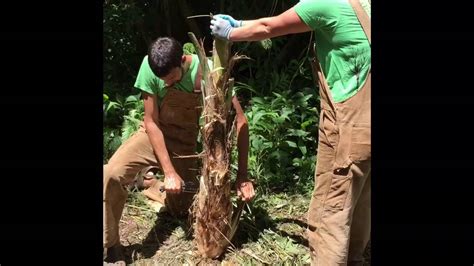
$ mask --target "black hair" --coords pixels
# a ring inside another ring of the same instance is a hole
[[[180,43],[173,38],[167,37],[160,37],[151,43],[149,47],[148,54],[148,62],[151,69],[154,74],[159,77],[163,77],[169,74],[173,68],[181,66],[181,61],[183,53],[183,49]]]

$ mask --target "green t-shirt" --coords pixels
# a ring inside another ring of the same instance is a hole
[[[354,11],[348,0],[301,0],[294,8],[296,12],[303,22],[315,31],[315,42],[317,49],[317,55],[320,60],[321,67],[330,88],[332,96],[335,102],[341,102],[348,99],[357,93],[366,80],[371,64],[371,47]]]
[[[165,87],[165,82],[154,74],[151,69],[148,63],[148,56],[145,56],[140,67],[134,87],[139,89],[150,94],[158,95],[159,101],[161,101],[168,91]],[[199,59],[197,55],[193,54],[191,63],[189,68],[182,78],[182,80],[174,85],[175,89],[190,93],[194,91],[195,80],[199,64]],[[212,61],[208,60],[210,67],[212,67]]]

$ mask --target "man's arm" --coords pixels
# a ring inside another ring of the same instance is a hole
[[[144,106],[144,122],[148,137],[152,145],[154,151],[160,163],[164,173],[165,179],[165,188],[167,192],[176,193],[181,192],[181,186],[182,178],[178,175],[173,166],[170,159],[165,143],[163,134],[159,126],[159,112],[157,102],[157,97],[158,96],[143,92]]]
[[[247,166],[248,162],[249,140],[249,134],[248,121],[238,100],[234,95],[232,102],[233,106],[236,111],[237,133],[238,164],[238,170],[237,174],[236,187],[238,195],[245,201],[250,201],[255,195],[253,186],[252,182],[247,178],[248,170]]]
[[[311,31],[313,30],[302,21],[293,8],[291,8],[277,16],[262,18],[255,20],[251,20],[243,21],[242,26],[237,28],[233,28],[229,36],[230,41],[255,41],[291,34]]]

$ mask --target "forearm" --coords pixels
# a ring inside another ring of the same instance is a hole
[[[260,18],[262,19],[242,21],[243,22],[241,27],[235,28],[232,31],[229,37],[231,41],[256,41],[274,37],[276,34],[269,18]]]
[[[237,121],[237,137],[238,159],[238,168],[237,179],[247,178],[248,166],[249,139],[249,131],[248,124],[246,119],[243,121],[238,118]]]
[[[242,20],[242,22],[241,27],[251,25],[257,22],[257,20]]]
[[[291,8],[277,16],[263,18],[255,20],[243,21],[243,26],[233,29],[230,33],[229,37],[230,41],[255,41],[291,34],[311,31],[313,30],[301,20],[293,8]]]
[[[175,172],[175,170],[170,159],[165,143],[163,134],[161,130],[155,122],[146,122],[145,124],[148,136],[154,151],[154,152],[158,159],[165,175],[165,176],[170,173]]]

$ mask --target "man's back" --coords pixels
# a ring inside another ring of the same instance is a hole
[[[335,102],[341,102],[355,95],[360,89],[366,78],[370,67],[371,54],[370,49],[370,45],[354,11],[348,0],[303,0],[295,6],[295,11],[304,23],[314,30],[315,34],[315,41],[317,48],[317,54],[323,71]]]

